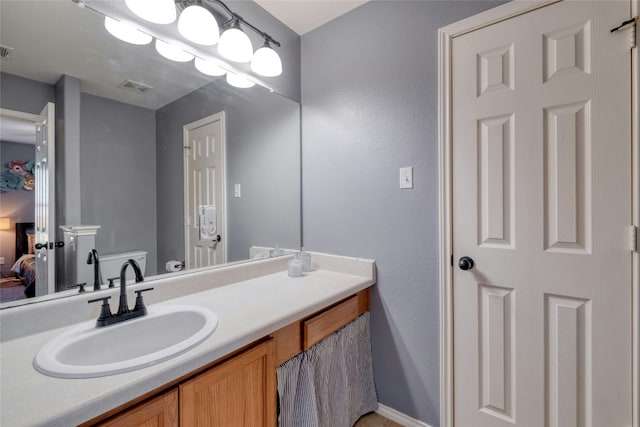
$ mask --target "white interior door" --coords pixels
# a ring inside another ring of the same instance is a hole
[[[35,176],[35,244],[40,248],[35,250],[36,270],[36,280],[35,295],[40,296],[55,292],[55,252],[56,248],[54,244],[56,236],[55,223],[55,107],[53,103],[48,103],[42,111],[36,124]]]
[[[453,337],[454,423],[459,426],[630,426],[632,421],[632,331],[630,227],[631,223],[631,152],[630,55],[629,32],[611,34],[608,30],[629,18],[629,1],[562,1],[452,39],[452,225],[454,264],[464,255],[474,259],[473,269],[453,268]]]
[[[226,262],[225,182],[225,153],[224,111],[190,124],[184,127],[184,143],[185,225],[185,262],[188,269],[215,265]],[[215,207],[215,224],[210,224],[200,216],[202,206]],[[201,231],[200,226],[205,226],[204,221],[209,228],[206,233]]]

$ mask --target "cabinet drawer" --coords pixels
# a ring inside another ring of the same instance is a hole
[[[314,317],[310,318],[303,322],[303,349],[306,350],[326,337],[330,335],[348,323],[356,319],[359,314],[358,296],[354,295],[346,300]]]

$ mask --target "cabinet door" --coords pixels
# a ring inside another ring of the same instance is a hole
[[[154,398],[151,400],[136,406],[124,412],[109,420],[97,425],[100,427],[178,427],[179,423],[178,408],[178,389],[174,390]]]
[[[276,425],[276,398],[275,367],[273,361],[273,340],[269,340],[240,354],[187,382],[180,385],[180,413],[181,425],[193,427],[236,427],[271,427]]]

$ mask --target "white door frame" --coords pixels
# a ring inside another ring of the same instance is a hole
[[[228,241],[226,209],[227,199],[227,193],[226,172],[227,168],[226,147],[226,123],[225,112],[222,111],[183,126],[183,189],[184,197],[183,202],[184,206],[185,236],[184,240],[185,256],[185,265],[188,266],[187,253],[187,241],[188,237],[187,232],[187,221],[189,221],[188,210],[187,165],[187,157],[184,153],[185,148],[189,146],[189,132],[192,130],[213,122],[220,120],[222,140],[221,142],[222,170],[222,205],[217,208],[218,217],[221,217],[223,222],[222,231],[222,241],[218,244],[222,243],[224,250],[224,258],[223,263],[226,263],[228,251]]]
[[[41,118],[39,114],[34,114],[21,111],[3,108],[0,108],[0,116],[31,122],[35,125],[39,122]],[[48,281],[45,287],[47,294],[52,294],[56,292],[56,271],[55,252],[51,252],[53,256],[53,261],[48,264]],[[55,205],[56,201],[55,192],[49,191],[48,199],[49,201],[49,217],[51,217],[54,224],[55,224]],[[55,227],[48,230],[49,236],[55,236]],[[55,103],[49,102],[44,104],[44,108],[50,105],[55,109]],[[49,163],[51,165],[55,168],[55,158],[52,158]],[[36,289],[42,289],[42,283],[40,286]],[[55,239],[49,239],[49,241],[55,241]],[[34,191],[34,197],[36,197],[35,190]],[[55,247],[52,251],[56,251]]]
[[[438,32],[439,136],[439,225],[440,343],[440,427],[450,427],[454,425],[453,412],[453,335],[452,258],[452,121],[451,100],[452,96],[451,63],[452,44],[453,39],[473,31],[555,3],[562,0],[516,0],[441,28]],[[632,90],[633,94],[632,111],[632,146],[633,158],[632,199],[634,225],[640,225],[640,157],[640,58],[636,47],[632,52]],[[633,427],[640,427],[640,253],[634,252],[633,257],[632,291],[633,295],[633,357]],[[640,0],[631,0],[632,16],[640,15]]]

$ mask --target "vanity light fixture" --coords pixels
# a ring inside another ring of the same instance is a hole
[[[152,36],[141,31],[126,23],[114,19],[107,16],[106,15],[104,24],[107,31],[115,37],[125,42],[137,45],[147,45],[153,40]]]
[[[203,11],[213,11],[214,6],[230,17],[221,25],[224,29],[218,40],[218,52],[222,57],[234,62],[245,63],[251,61],[251,69],[259,75],[267,77],[274,77],[282,74],[282,63],[279,56],[272,46],[280,47],[280,43],[276,41],[268,34],[262,31],[231,10],[227,5],[220,0],[176,0],[177,6],[181,10],[178,28],[184,16],[185,23],[190,22],[188,31],[194,32],[217,31],[219,27],[212,13],[204,15]],[[251,40],[243,30],[243,27],[251,30],[259,35],[265,42],[254,54]],[[185,32],[180,31],[184,37],[194,42],[200,43]],[[203,21],[196,23],[195,14],[192,10],[199,10],[198,15]],[[207,16],[206,23],[203,16]]]
[[[253,54],[253,47],[249,38],[242,30],[238,19],[234,18],[226,30],[222,33],[218,47],[218,51],[223,57],[232,61],[241,63],[251,61]]]
[[[206,60],[196,56],[194,63],[197,70],[206,75],[213,76],[224,76],[227,72],[225,69],[221,68],[219,64],[212,60]]]
[[[155,47],[158,53],[164,57],[170,60],[178,62],[187,62],[191,61],[195,56],[176,46],[159,39],[156,39]]]
[[[1,218],[0,219],[0,230],[10,230],[11,228],[11,221],[10,217],[3,217]]]
[[[169,24],[174,22],[177,14],[174,0],[125,0],[125,3],[132,12],[141,18],[147,21],[158,24]]]
[[[178,22],[178,30],[182,36],[195,43],[202,45],[211,46],[217,44],[220,37],[218,24],[211,12],[198,4],[189,6],[181,12]]]
[[[282,74],[282,62],[274,47],[280,47],[280,43],[275,40],[268,34],[262,31],[231,10],[222,0],[125,0],[125,4],[135,15],[149,22],[160,24],[169,24],[175,21],[179,11],[177,26],[178,32],[190,42],[205,46],[218,45],[217,49],[220,56],[230,61],[242,63],[251,62],[250,67],[253,72],[263,77],[274,77]],[[185,50],[158,37],[153,30],[143,32],[118,20],[105,15],[105,27],[112,35],[126,42],[140,45],[149,43],[156,37],[155,48],[164,58],[179,62],[188,62],[196,57],[195,66],[201,73],[211,76],[221,76],[227,74],[227,82],[236,87],[246,88],[254,86],[256,82],[241,75],[226,72],[236,68],[221,59],[204,59],[199,49]],[[240,26],[254,31],[264,40],[264,44],[254,52],[251,40]],[[104,14],[101,10],[91,6],[90,0],[72,0],[79,5],[86,6],[95,11]],[[225,15],[229,18],[221,25],[224,29],[221,35],[216,16]],[[273,92],[273,89],[258,81],[258,84]]]
[[[269,43],[269,40],[266,40],[263,46],[255,52],[251,61],[251,69],[258,74],[267,77],[274,77],[282,74],[282,64],[279,56],[272,48]]]
[[[256,84],[252,81],[251,81],[244,77],[234,73],[228,72],[226,76],[226,80],[229,85],[239,88],[249,88],[254,86]]]

